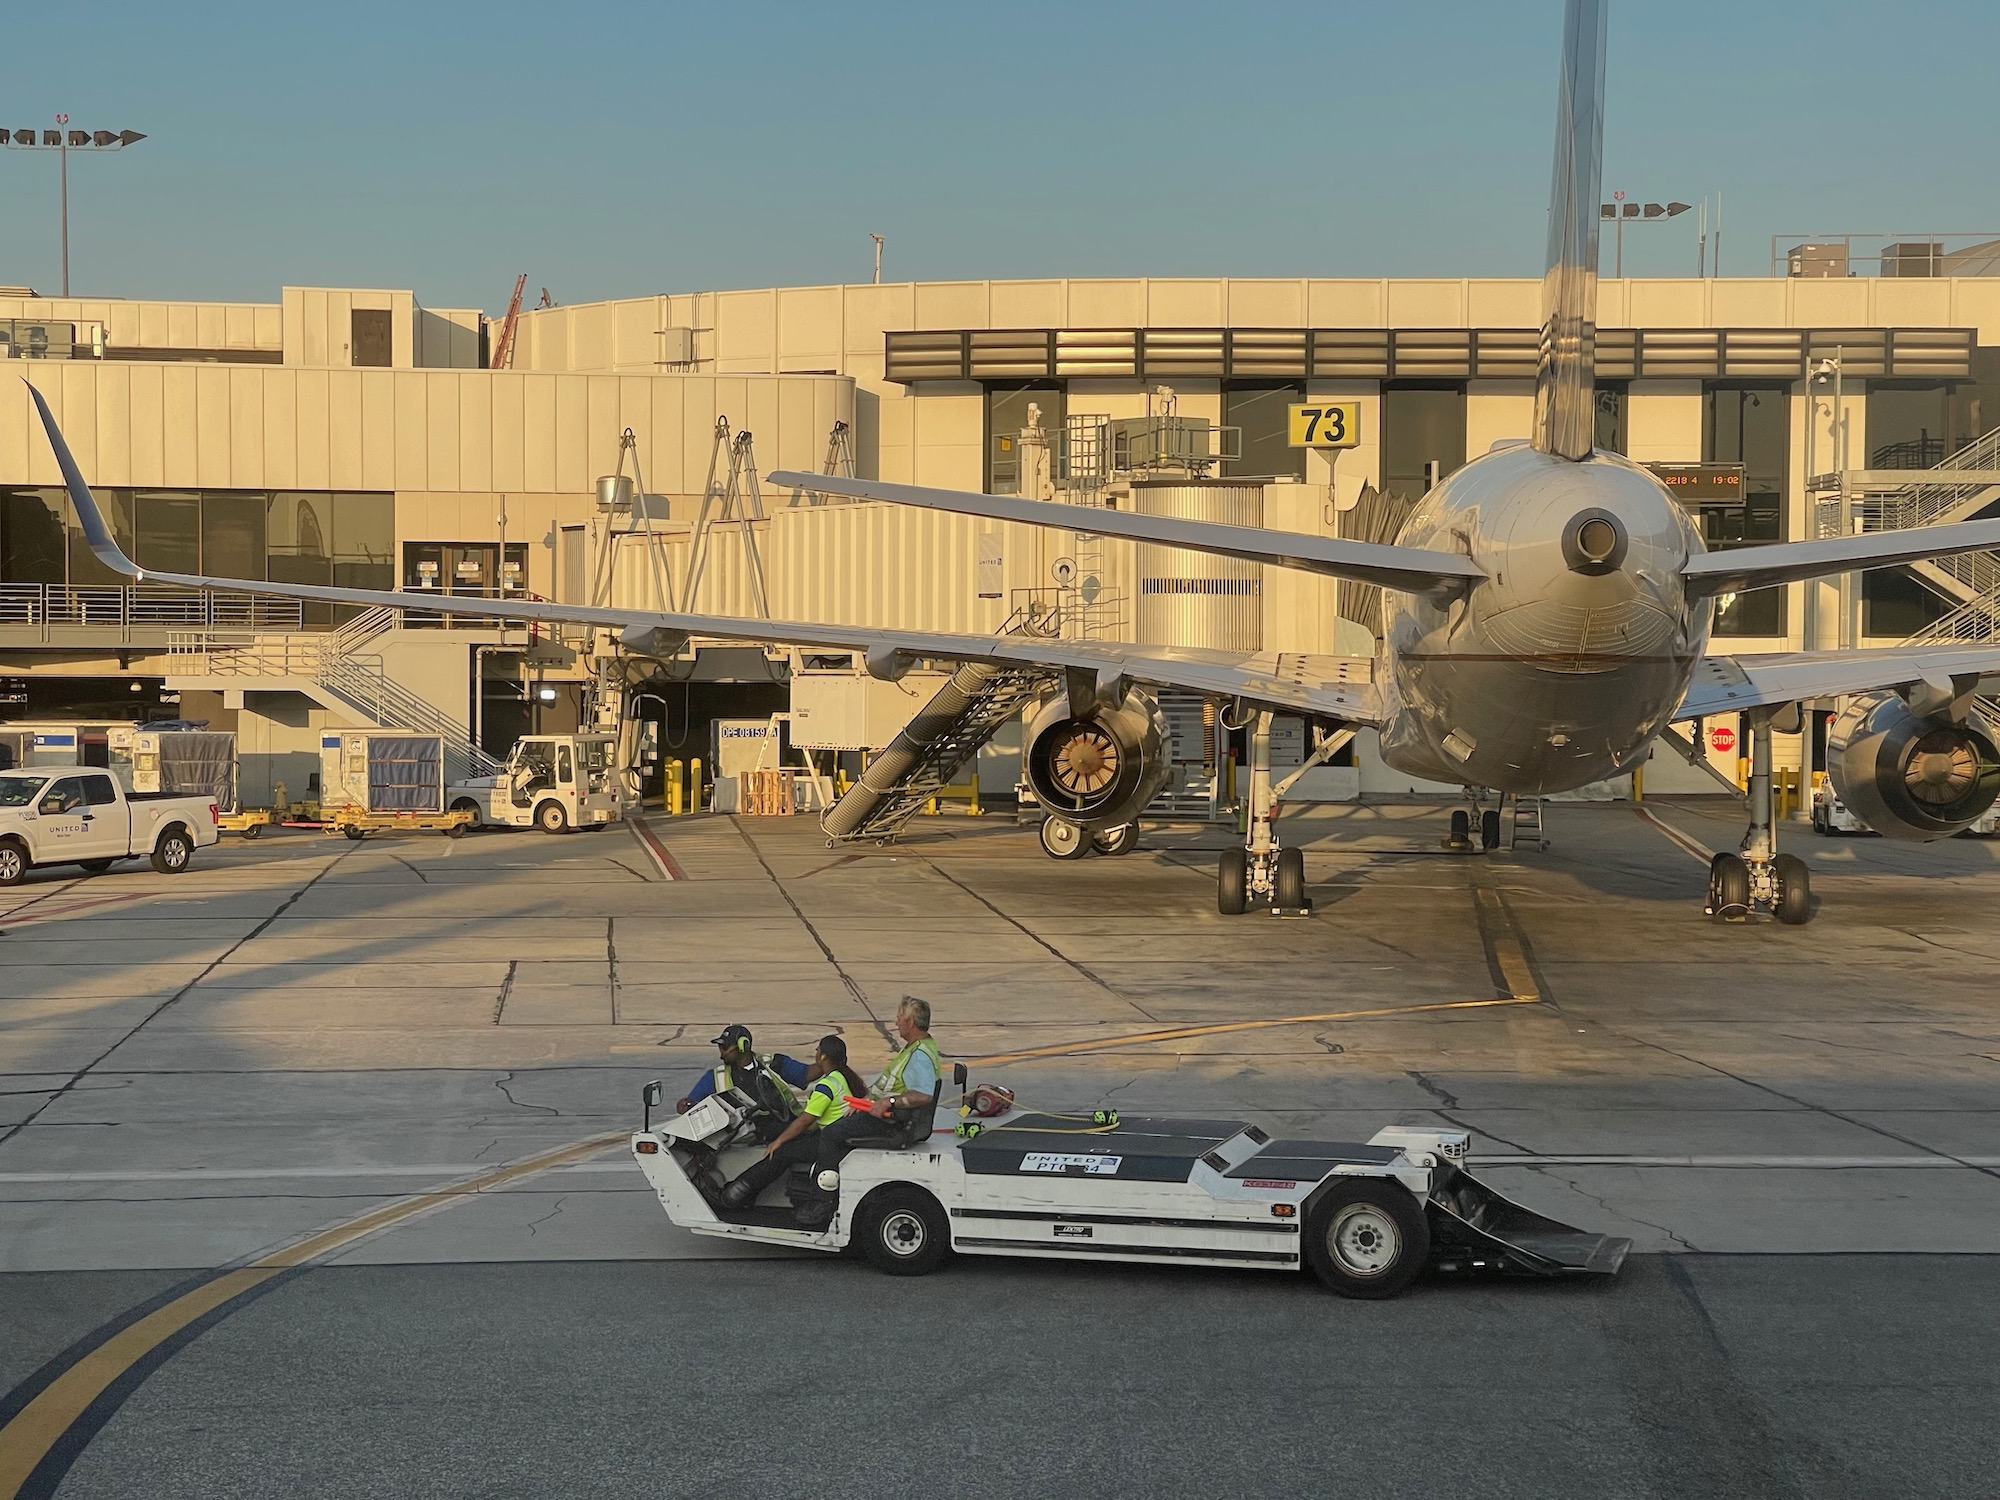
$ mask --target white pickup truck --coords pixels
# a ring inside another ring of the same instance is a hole
[[[217,842],[220,811],[213,797],[164,793],[127,793],[108,771],[86,768],[49,768],[0,771],[0,887],[15,885],[36,866],[78,864],[94,874],[121,860],[150,855],[154,870],[174,875],[189,868],[195,848]]]

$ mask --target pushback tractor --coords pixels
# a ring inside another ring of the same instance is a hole
[[[852,1150],[840,1165],[836,1213],[825,1228],[801,1228],[795,1208],[810,1194],[809,1169],[801,1165],[739,1209],[724,1206],[722,1186],[758,1158],[779,1123],[740,1088],[713,1095],[656,1125],[661,1084],[646,1085],[644,1126],[630,1138],[634,1156],[674,1223],[697,1234],[835,1253],[855,1249],[890,1275],[919,1275],[934,1270],[951,1254],[1229,1267],[1294,1272],[1309,1267],[1330,1290],[1358,1299],[1394,1297],[1424,1272],[1484,1269],[1546,1278],[1615,1275],[1630,1248],[1629,1240],[1573,1229],[1512,1202],[1478,1180],[1467,1163],[1468,1132],[1424,1127],[1385,1127],[1365,1142],[1275,1137],[1254,1124],[1224,1119],[1122,1116],[1106,1110],[1075,1117],[1011,1109],[981,1120],[974,1110],[1003,1090],[966,1094],[964,1064],[953,1071],[962,1095],[958,1122],[936,1126],[935,1105],[898,1119],[901,1134]]]

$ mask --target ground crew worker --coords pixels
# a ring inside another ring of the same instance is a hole
[[[814,1197],[801,1207],[798,1220],[802,1228],[821,1228],[831,1220],[837,1190],[839,1164],[854,1146],[864,1141],[897,1137],[906,1129],[911,1115],[934,1104],[941,1086],[942,1071],[938,1048],[929,1033],[931,1006],[919,998],[905,997],[898,1008],[895,1027],[904,1044],[869,1090],[870,1103],[866,1112],[853,1110],[835,1124],[816,1131],[817,1148],[814,1160]]]
[[[793,1101],[783,1085],[801,1089],[807,1085],[811,1066],[781,1053],[764,1057],[752,1051],[752,1034],[746,1026],[733,1022],[712,1041],[718,1049],[718,1064],[696,1080],[687,1095],[676,1102],[677,1112],[686,1113],[697,1101],[738,1086],[754,1099],[774,1110],[783,1105],[783,1118],[791,1118]]]
[[[810,1072],[810,1081],[802,1109],[783,1132],[765,1148],[764,1158],[750,1166],[724,1188],[720,1197],[725,1208],[739,1208],[754,1201],[759,1194],[795,1164],[813,1162],[817,1149],[817,1133],[848,1114],[847,1096],[865,1097],[865,1087],[849,1063],[846,1043],[839,1035],[829,1035],[821,1039]]]

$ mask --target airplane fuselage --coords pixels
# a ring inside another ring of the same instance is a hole
[[[1397,538],[1401,545],[1468,554],[1488,575],[1468,585],[1430,593],[1385,595],[1387,664],[1381,750],[1388,765],[1420,778],[1530,795],[1570,790],[1632,769],[1680,703],[1706,644],[1713,613],[1710,601],[1688,599],[1680,570],[1704,545],[1687,512],[1650,473],[1618,455],[1596,454],[1578,463],[1554,457],[1524,443],[1495,449],[1463,467],[1426,495]]]

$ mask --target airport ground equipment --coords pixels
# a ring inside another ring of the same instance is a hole
[[[254,808],[219,814],[218,827],[222,832],[234,833],[246,839],[258,839],[266,827],[283,825],[284,817],[277,808]]]
[[[110,766],[112,734],[137,729],[136,722],[113,723],[101,721],[12,721],[0,726],[0,771],[17,767]]]
[[[212,797],[225,819],[237,812],[237,743],[235,733],[211,730],[191,724],[163,727],[150,725],[113,730],[110,737],[111,763],[114,774],[134,792],[165,792]]]
[[[359,841],[374,833],[440,832],[452,838],[462,837],[474,824],[474,814],[461,809],[421,811],[373,811],[350,805],[323,810],[319,827],[328,835],[343,835],[351,840]]]
[[[1849,740],[1829,737],[1830,772],[1844,802],[1889,838],[1940,839],[1971,825],[2000,794],[2000,747],[1967,720],[1982,679],[2000,679],[2000,642],[1766,653],[1710,649],[1715,600],[1756,590],[2000,550],[2000,519],[1962,520],[1711,549],[1683,501],[1646,468],[1595,446],[1597,270],[1607,16],[1606,0],[1567,0],[1534,408],[1523,440],[1500,440],[1430,487],[1391,543],[1146,514],[1137,510],[774,470],[770,484],[1215,555],[1382,589],[1382,628],[1369,655],[1203,650],[1089,636],[989,635],[826,621],[773,622],[760,595],[750,615],[684,612],[225,578],[142,567],[122,550],[41,389],[28,387],[86,544],[103,565],[140,582],[618,631],[620,642],[714,640],[862,652],[870,661],[939,661],[1062,675],[1074,715],[1087,723],[1122,709],[1134,689],[1190,689],[1241,707],[1375,729],[1383,762],[1410,777],[1525,796],[1551,796],[1631,772],[1668,725],[1858,694]],[[1710,905],[1734,910],[1751,898],[1753,868],[1783,915],[1810,914],[1802,866],[1772,851],[1768,737],[1745,850],[1718,863]],[[1867,815],[1864,787],[1887,821]],[[1106,807],[1100,827],[1122,821]]]
[[[217,842],[219,811],[212,798],[160,792],[128,793],[107,768],[25,768],[0,773],[0,887],[16,884],[35,866],[76,864],[95,874],[125,859],[149,856],[156,872],[175,875],[188,869],[196,849]]]
[[[841,1163],[835,1218],[823,1231],[798,1228],[794,1206],[809,1190],[803,1165],[741,1209],[723,1207],[720,1188],[762,1155],[753,1101],[734,1090],[705,1099],[681,1115],[652,1122],[664,1089],[647,1084],[645,1124],[629,1141],[636,1160],[674,1223],[697,1234],[837,1253],[854,1247],[890,1275],[933,1271],[950,1253],[1313,1272],[1335,1293],[1378,1299],[1402,1292],[1421,1272],[1484,1269],[1551,1278],[1616,1274],[1631,1242],[1571,1228],[1510,1201],[1477,1179],[1466,1160],[1469,1137],[1464,1130],[1390,1126],[1364,1142],[1279,1138],[1240,1120],[1122,1116],[1107,1110],[1074,1117],[1008,1110],[996,1123],[976,1116],[962,1063],[953,1070],[962,1095],[959,1123],[937,1127],[930,1111],[917,1112],[900,1144],[856,1147]]]
[[[472,826],[538,828],[549,834],[602,827],[620,819],[623,809],[614,762],[618,738],[614,732],[527,736],[518,741],[498,774],[451,784],[446,801],[450,812],[467,815]]]
[[[392,729],[325,730],[320,737],[321,757],[320,803],[327,816],[346,808],[361,813],[440,813],[445,811],[443,737]]]

